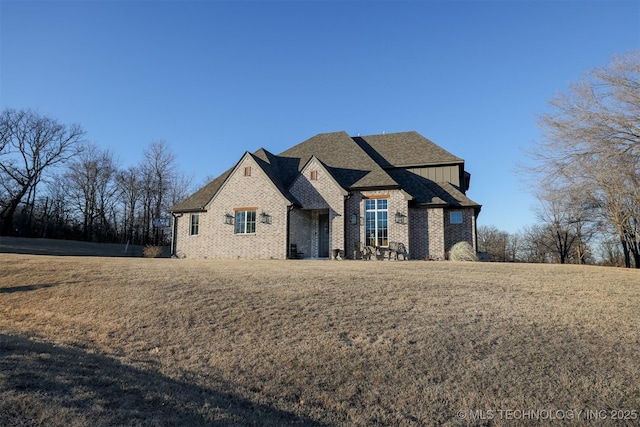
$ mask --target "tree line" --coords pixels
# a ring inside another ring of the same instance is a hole
[[[544,136],[529,154],[535,163],[525,171],[529,183],[538,183],[534,186],[536,196],[539,201],[538,215],[539,223],[515,234],[504,233],[490,226],[479,229],[479,250],[489,252],[490,258],[502,261],[600,263],[640,268],[640,50],[615,57],[606,67],[594,69],[578,82],[570,85],[569,90],[554,97],[550,102],[550,111],[540,116],[539,124]]]
[[[67,125],[30,110],[6,109],[0,113],[0,235],[70,239],[98,242],[112,242],[138,244],[166,244],[169,237],[166,228],[154,226],[154,220],[168,217],[167,208],[185,198],[191,192],[191,179],[177,170],[174,155],[167,141],[153,141],[143,150],[142,157],[136,166],[121,168],[113,152],[86,141],[86,132],[77,124]]]

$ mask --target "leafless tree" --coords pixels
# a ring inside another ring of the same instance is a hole
[[[499,230],[494,226],[480,226],[478,229],[478,251],[487,253],[490,261],[494,261],[503,262],[508,260],[507,251],[509,236],[507,232]]]
[[[159,233],[154,232],[153,227],[153,219],[161,217],[165,215],[170,203],[170,193],[174,182],[176,178],[175,165],[175,155],[171,152],[169,144],[163,140],[152,142],[148,148],[144,150],[144,158],[139,168],[141,172],[142,186],[143,190],[142,197],[142,205],[143,211],[141,224],[144,235],[143,238],[145,243],[152,241],[152,232],[154,244],[159,243]]]
[[[65,176],[70,197],[76,204],[78,209],[82,214],[83,234],[85,240],[90,241],[95,240],[99,241],[112,240],[114,233],[115,224],[112,218],[111,210],[115,204],[116,187],[115,176],[117,169],[113,155],[109,150],[104,150],[93,144],[85,144],[80,154],[70,162],[68,170]]]
[[[35,200],[36,188],[43,178],[45,172],[54,166],[67,160],[77,152],[77,148],[84,136],[84,131],[78,124],[64,125],[49,117],[42,116],[32,111],[26,110],[17,111],[13,109],[6,109],[0,113],[0,197],[0,234],[13,234],[13,219],[19,205],[28,194],[29,200]]]
[[[116,181],[119,189],[120,198],[123,209],[122,227],[124,240],[133,243],[135,238],[136,224],[136,214],[141,198],[142,192],[140,175],[142,174],[137,167],[130,167],[117,173]]]
[[[586,196],[579,203],[598,207],[605,218],[615,229],[625,254],[625,265],[630,268],[632,255],[636,268],[640,268],[640,147],[640,50],[621,56],[616,56],[607,67],[594,70],[582,80],[570,86],[569,91],[552,99],[550,112],[541,116],[540,123],[545,139],[538,144],[532,156],[539,162],[538,180],[554,187],[559,181],[565,191]]]
[[[590,251],[588,245],[594,234],[597,215],[597,205],[591,200],[589,195],[577,189],[575,185],[570,188],[542,186],[537,195],[540,204],[538,215],[544,229],[548,231],[549,235],[546,241],[549,245],[548,249],[560,263],[574,262],[584,264]]]
[[[552,245],[549,239],[549,231],[547,227],[537,224],[523,228],[520,240],[522,241],[520,246],[519,257],[523,262],[540,263],[546,263],[554,261],[549,249]]]

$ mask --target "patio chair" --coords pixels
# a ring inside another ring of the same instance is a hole
[[[297,244],[290,244],[290,258],[293,259],[303,259],[304,257],[304,253],[297,250]]]
[[[392,255],[395,260],[399,260],[399,256],[402,256],[404,261],[408,259],[408,254],[406,248],[404,244],[399,242],[390,242],[388,249],[389,254],[388,259],[391,260]]]
[[[370,260],[371,258],[372,253],[369,247],[364,246],[361,242],[355,242],[354,245],[354,259]]]
[[[405,245],[404,244],[400,242],[399,244],[398,242],[398,248],[396,257],[402,255],[403,259],[404,260],[408,260],[408,255],[409,255]]]

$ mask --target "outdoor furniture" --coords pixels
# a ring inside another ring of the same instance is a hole
[[[304,253],[297,250],[297,244],[290,244],[290,258],[293,259],[303,259],[304,257]]]
[[[388,252],[388,259],[391,260],[392,255],[396,261],[398,260],[400,255],[403,257],[403,261],[408,259],[408,254],[405,246],[403,243],[395,242],[390,242],[387,250]]]
[[[363,245],[362,242],[355,242],[354,245],[354,259],[370,260],[371,259],[372,251],[370,247],[366,246]]]

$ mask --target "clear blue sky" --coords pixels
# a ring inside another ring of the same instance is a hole
[[[276,154],[318,133],[344,130],[353,136],[415,130],[465,160],[472,178],[469,196],[484,206],[478,222],[512,232],[535,222],[533,197],[526,191],[537,184],[523,182],[516,171],[517,163],[526,161],[523,150],[540,137],[536,115],[548,110],[547,101],[593,67],[605,66],[613,55],[640,48],[640,1],[253,1],[0,1],[0,108],[30,108],[66,123],[79,122],[97,145],[112,148],[124,166],[136,164],[151,141],[166,140],[171,145],[180,169],[192,174],[196,183],[219,174],[237,162],[243,153],[263,147]]]

